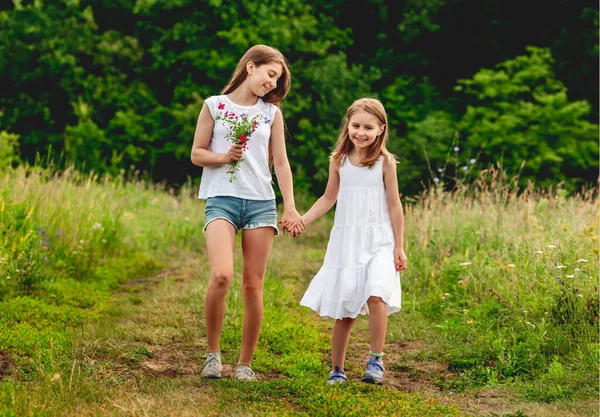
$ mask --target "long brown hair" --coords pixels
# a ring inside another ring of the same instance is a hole
[[[249,62],[253,62],[258,67],[264,64],[275,62],[280,64],[282,68],[282,73],[275,88],[263,96],[262,100],[280,107],[280,103],[287,94],[290,88],[291,80],[291,76],[286,59],[280,51],[272,47],[265,45],[255,45],[246,51],[246,53],[241,57],[233,74],[229,82],[223,90],[221,94],[229,94],[238,88],[248,76],[246,67]]]
[[[361,159],[360,164],[371,168],[377,161],[382,154],[387,162],[389,157],[396,161],[396,157],[386,149],[386,144],[388,141],[388,122],[386,112],[384,106],[379,100],[372,98],[362,98],[355,101],[348,109],[344,118],[338,139],[335,148],[331,155],[332,160],[333,158],[340,167],[354,147],[354,145],[350,139],[348,126],[351,118],[355,113],[362,110],[376,117],[381,126],[383,124],[383,131],[369,147],[365,156]]]

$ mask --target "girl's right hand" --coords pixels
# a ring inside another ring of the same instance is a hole
[[[224,163],[229,163],[241,160],[243,152],[243,146],[240,144],[233,144],[225,155],[224,159],[225,159]]]

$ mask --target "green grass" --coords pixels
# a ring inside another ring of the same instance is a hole
[[[479,193],[465,188],[449,193],[436,188],[406,202],[408,270],[402,274],[403,310],[390,317],[386,343],[388,384],[377,388],[356,382],[362,371],[369,337],[365,319],[358,320],[351,338],[347,367],[351,382],[340,388],[324,384],[329,366],[332,322],[297,304],[324,257],[332,216],[320,220],[294,241],[286,235],[275,240],[265,283],[265,317],[253,367],[262,378],[259,384],[247,385],[230,380],[202,381],[198,376],[205,347],[203,316],[204,293],[209,276],[202,231],[203,203],[195,200],[195,191],[185,187],[179,196],[133,180],[96,178],[69,171],[60,175],[36,169],[16,168],[0,180],[0,416],[23,415],[361,415],[445,416],[464,415],[597,415],[598,375],[598,202],[588,196],[568,197],[559,191],[551,193],[516,192],[509,187],[480,185]],[[243,305],[241,298],[241,262],[238,242],[234,283],[228,297],[222,345],[227,376],[239,353]],[[504,399],[485,408],[485,395]]]

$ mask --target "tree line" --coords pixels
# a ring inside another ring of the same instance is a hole
[[[404,194],[416,193],[433,182],[450,183],[476,175],[483,169],[498,163],[509,175],[520,173],[521,184],[531,181],[542,187],[563,182],[570,191],[598,181],[598,7],[596,2],[551,0],[543,2],[476,0],[411,0],[392,2],[380,0],[282,1],[164,0],[14,0],[0,9],[0,166],[26,161],[32,163],[40,156],[76,164],[78,168],[116,175],[132,168],[145,172],[154,180],[176,185],[198,178],[201,171],[188,161],[197,116],[205,98],[221,92],[241,55],[253,44],[264,43],[279,48],[290,61],[293,88],[283,104],[289,155],[297,189],[315,194],[324,190],[329,155],[346,108],[359,96],[380,97],[389,114],[390,150],[399,156],[399,185]]]

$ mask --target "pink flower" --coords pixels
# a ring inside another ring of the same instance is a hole
[[[218,105],[218,109],[221,110],[223,110],[225,106],[224,103],[219,103]]]

